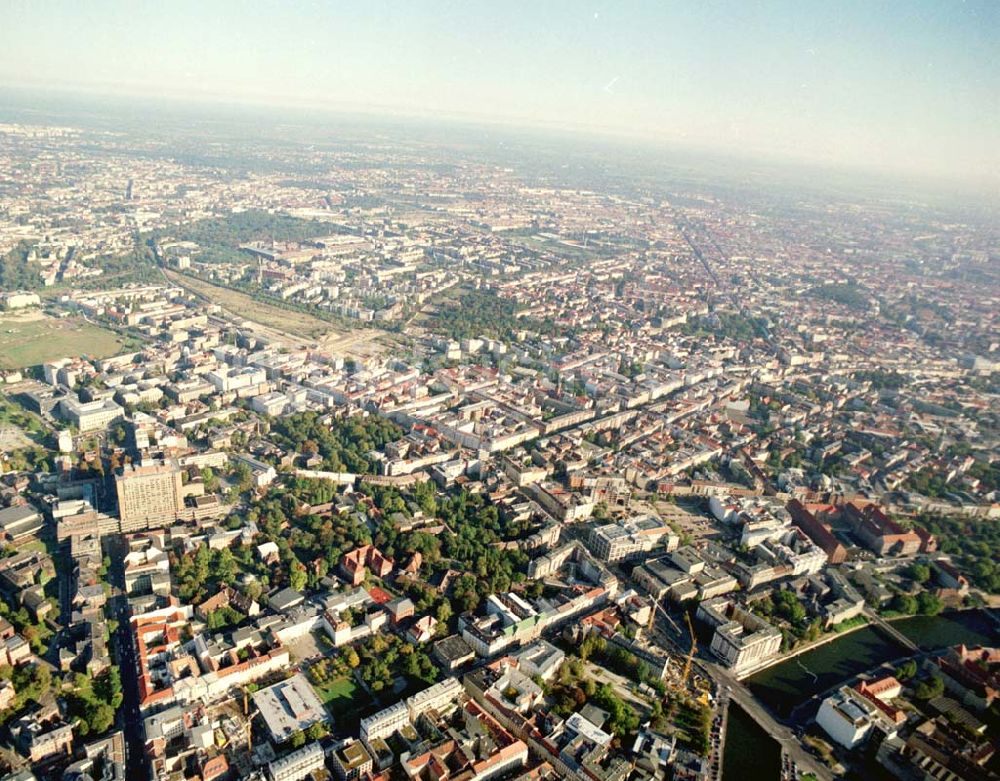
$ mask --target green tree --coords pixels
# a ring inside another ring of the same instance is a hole
[[[37,262],[29,259],[33,250],[28,243],[22,241],[10,251],[0,257],[0,289],[9,291],[16,290],[33,290],[41,286],[41,268]]]
[[[89,712],[88,720],[91,732],[97,734],[103,733],[114,723],[115,711],[110,704],[104,703],[100,703]]]
[[[944,680],[939,676],[933,674],[927,682],[922,681],[918,684],[915,690],[915,696],[919,699],[924,700],[928,700],[941,695],[944,690]]]
[[[250,490],[253,486],[253,472],[249,465],[241,461],[236,463],[230,477],[238,493],[244,493]]]
[[[928,591],[924,591],[919,594],[917,598],[917,611],[922,614],[934,616],[941,612],[944,606],[942,600],[933,593]]]
[[[230,585],[235,582],[236,572],[236,561],[230,548],[222,548],[215,557],[213,568],[215,580],[220,583]]]
[[[240,623],[246,617],[230,606],[226,605],[219,608],[209,613],[206,618],[206,624],[209,630],[214,631]]]
[[[899,593],[894,598],[892,602],[893,609],[906,615],[912,615],[916,613],[918,608],[918,602],[916,598],[907,594]]]
[[[607,725],[608,730],[620,738],[635,732],[639,725],[639,717],[632,708],[619,698],[610,685],[603,684],[597,688],[594,698],[595,702],[609,713]]]
[[[216,493],[219,489],[219,481],[214,472],[210,467],[206,467],[201,470],[201,474],[206,491],[210,493]]]
[[[296,591],[302,591],[306,586],[308,578],[307,572],[305,566],[295,558],[289,570],[289,583],[291,588]]]
[[[917,673],[917,665],[916,661],[911,659],[895,669],[895,677],[901,681],[909,680],[915,677]]]
[[[799,626],[803,625],[807,616],[807,611],[800,601],[793,592],[786,590],[779,590],[773,597],[775,607],[775,611],[778,615],[783,617],[795,626]]]

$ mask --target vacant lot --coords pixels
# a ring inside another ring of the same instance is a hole
[[[207,282],[188,275],[168,271],[166,274],[171,281],[184,287],[211,302],[217,304],[230,314],[276,330],[313,340],[331,333],[339,333],[329,323],[308,314],[287,309],[257,300],[241,292]]]
[[[323,656],[325,648],[329,646],[329,642],[321,631],[315,631],[289,642],[289,649],[294,661],[318,659]]]
[[[380,355],[394,348],[397,344],[397,340],[394,334],[370,328],[360,328],[347,334],[330,334],[319,341],[320,347],[334,354],[364,360],[374,356]]]
[[[662,501],[658,501],[653,503],[656,511],[680,534],[687,534],[695,541],[703,539],[716,539],[722,534],[714,518],[706,513],[699,511],[692,501],[684,505]]]
[[[32,446],[34,442],[26,436],[22,430],[16,426],[0,425],[0,451],[8,453],[23,448]]]
[[[20,369],[64,357],[86,356],[92,358],[102,358],[124,351],[126,343],[113,332],[77,318],[54,319],[40,312],[0,316],[0,369]]]

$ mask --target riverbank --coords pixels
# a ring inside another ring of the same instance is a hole
[[[884,634],[883,630],[867,625],[817,645],[800,654],[790,657],[747,678],[744,682],[757,698],[781,718],[786,718],[797,705],[841,682],[887,662],[909,656],[910,652]],[[900,618],[893,621],[893,626],[926,652],[961,643],[972,645],[991,645],[998,641],[997,627],[983,609],[942,613],[938,616],[917,616]]]
[[[809,643],[803,645],[784,655],[768,661],[758,667],[743,671],[737,676],[738,680],[744,681],[765,671],[770,668],[784,663],[809,652],[826,644],[840,639],[852,633],[867,627],[872,627],[871,623],[866,621],[838,632],[834,630]]]

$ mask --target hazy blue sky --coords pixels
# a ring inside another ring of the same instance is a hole
[[[2,0],[0,7],[0,85],[81,86],[101,91],[296,103],[313,102],[334,108],[465,116],[586,128],[748,153],[765,153],[1000,181],[1000,2],[903,1],[683,2],[507,1],[283,2],[157,0],[153,2]]]

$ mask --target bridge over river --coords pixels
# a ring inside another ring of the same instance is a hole
[[[888,621],[874,622],[868,626],[845,634],[752,675],[729,694],[765,732],[805,770],[813,770],[819,761],[802,748],[793,731],[794,726],[810,722],[823,697],[839,686],[888,663],[895,665],[908,658],[960,643],[990,645],[1000,643],[1000,633],[995,617],[984,610],[971,610],[931,616],[917,616]],[[756,769],[754,757],[738,757],[732,752],[733,761],[724,764],[724,781],[737,781]],[[830,778],[830,773],[824,769],[818,778]],[[799,752],[786,751],[791,744],[797,747]],[[808,760],[800,763],[799,758],[803,753]],[[720,670],[720,676],[728,675],[728,671]]]

